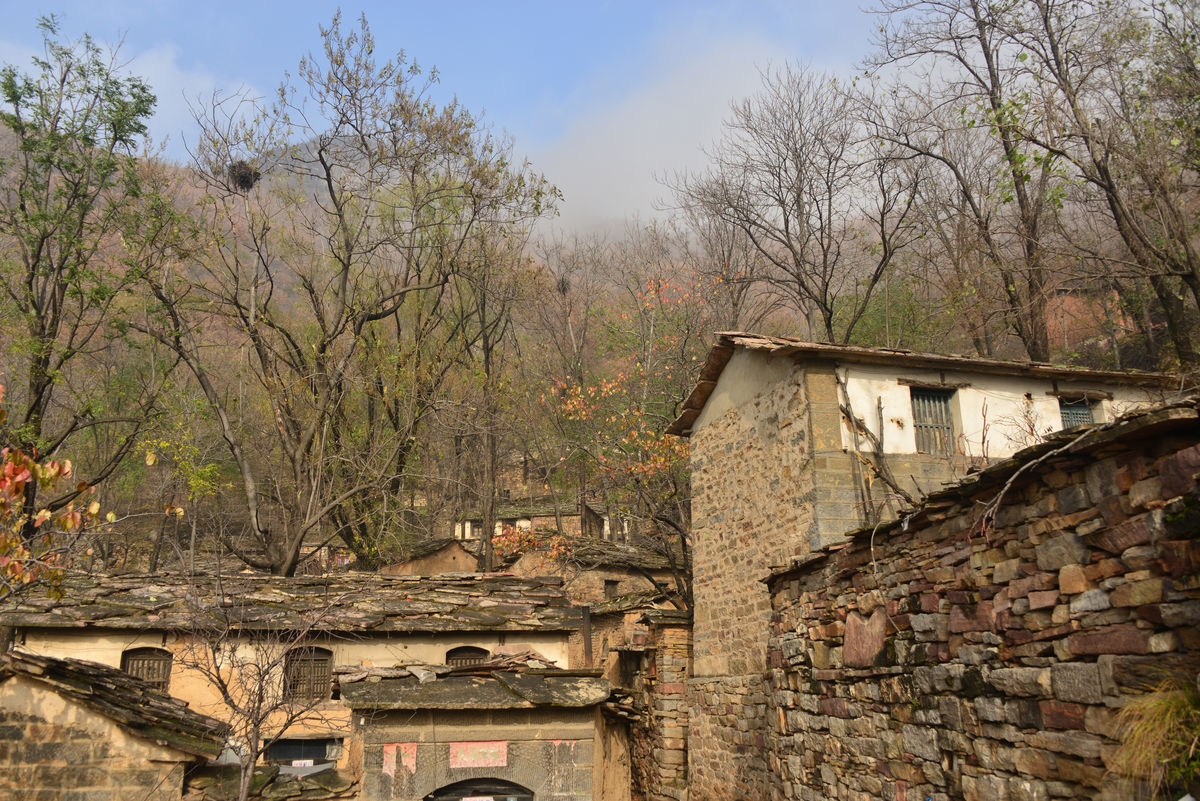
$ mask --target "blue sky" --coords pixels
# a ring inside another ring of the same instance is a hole
[[[875,19],[851,4],[806,0],[614,2],[478,2],[459,0],[447,3],[380,2],[341,6],[347,18],[366,12],[380,53],[402,50],[424,67],[438,67],[442,98],[453,96],[515,139],[515,146],[565,192],[559,226],[572,229],[611,228],[630,215],[653,216],[655,199],[665,194],[657,178],[673,171],[703,167],[702,148],[717,137],[731,100],[754,93],[762,66],[790,60],[845,74],[867,50]],[[58,13],[69,36],[85,31],[108,44],[123,38],[122,57],[155,88],[160,103],[151,131],[171,156],[183,161],[190,128],[185,98],[246,86],[263,95],[273,90],[304,53],[319,48],[318,25],[328,23],[338,5],[303,1],[289,3],[144,0],[43,3],[0,1],[6,25],[0,35],[0,61],[25,65],[40,45],[35,20],[41,13]]]

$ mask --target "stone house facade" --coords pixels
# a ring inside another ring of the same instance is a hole
[[[0,751],[4,762],[0,774],[0,797],[33,801],[58,801],[67,797],[79,801],[181,801],[186,769],[218,756],[225,741],[226,727],[219,721],[195,713],[182,704],[121,671],[92,663],[9,653],[0,659]]]
[[[845,540],[846,532],[894,517],[904,506],[971,469],[1008,456],[1073,422],[1110,421],[1123,411],[1154,402],[1173,387],[1164,376],[1106,372],[803,342],[792,339],[726,332],[710,352],[697,385],[668,431],[691,439],[693,571],[693,670],[689,685],[689,781],[693,799],[770,799],[767,641],[773,607],[763,579],[775,567]]]
[[[600,708],[610,698],[610,684],[596,672],[524,670],[462,670],[429,682],[408,678],[350,682],[343,686],[345,701],[353,711],[357,738],[362,744],[362,801],[422,801],[428,797],[554,799],[573,801],[629,801],[628,759],[623,755],[625,738],[608,736],[609,723]],[[604,755],[603,748],[615,745],[621,753]]]
[[[304,710],[267,754],[267,759],[288,764],[296,759],[353,768],[346,741],[351,732],[350,710],[340,698],[340,681],[348,675],[432,676],[450,667],[529,652],[547,666],[572,669],[570,637],[583,623],[583,612],[565,599],[559,579],[524,579],[502,574],[459,574],[430,578],[352,574],[284,579],[254,574],[236,574],[217,577],[176,577],[149,575],[68,578],[60,598],[30,594],[0,614],[0,625],[14,627],[17,653],[84,659],[144,677],[201,713],[226,720],[231,713],[212,677],[208,655],[217,644],[252,677],[262,670],[267,675],[269,701],[285,714],[294,707]],[[264,729],[273,735],[280,726],[268,720]],[[248,678],[244,692],[254,691],[257,682]]]

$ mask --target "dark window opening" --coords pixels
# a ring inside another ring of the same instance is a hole
[[[453,667],[476,665],[485,662],[489,658],[490,654],[487,650],[482,648],[469,646],[461,646],[449,650],[446,654],[446,665]]]
[[[326,649],[314,647],[304,647],[291,649],[285,656],[284,675],[284,697],[288,703],[310,703],[329,699],[331,693],[332,677],[332,653]]]
[[[620,580],[604,580],[604,595],[605,599],[613,599],[619,595]]]
[[[471,779],[450,784],[424,797],[424,801],[462,801],[469,799],[491,798],[495,801],[535,801],[533,792],[515,783],[494,779]]]
[[[1091,402],[1085,398],[1070,399],[1066,398],[1059,398],[1059,407],[1063,429],[1069,429],[1080,425],[1091,424],[1095,422],[1093,408]]]
[[[340,756],[342,743],[340,739],[332,738],[323,739],[278,739],[267,748],[266,758],[267,762],[291,765],[297,763],[314,765],[335,762]]]
[[[921,453],[942,454],[952,453],[953,431],[950,402],[954,391],[911,387],[910,391],[917,451]]]
[[[172,654],[164,649],[148,647],[127,650],[122,654],[121,665],[122,670],[151,684],[155,689],[166,692],[169,686],[172,663]]]

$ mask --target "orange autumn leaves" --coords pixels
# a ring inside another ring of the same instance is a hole
[[[69,460],[42,462],[16,448],[6,447],[0,450],[0,600],[20,588],[38,582],[53,584],[62,577],[63,538],[77,534],[98,518],[100,503],[91,498],[95,489],[80,481],[74,486],[71,498],[54,510],[42,507],[30,517],[25,508],[26,488],[34,482],[45,490],[59,489],[73,478],[73,466]],[[4,418],[4,411],[0,408],[0,424]],[[0,401],[5,390],[0,384]]]

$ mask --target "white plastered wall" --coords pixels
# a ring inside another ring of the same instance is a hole
[[[693,431],[698,431],[710,421],[718,419],[731,409],[741,407],[758,396],[769,391],[780,383],[793,380],[794,365],[791,359],[752,351],[736,350],[723,370],[714,389],[692,427]]]
[[[855,414],[883,442],[884,453],[916,454],[909,382],[929,386],[943,386],[956,390],[950,402],[958,453],[971,457],[1004,458],[1062,428],[1058,396],[1084,395],[1097,398],[1092,407],[1097,422],[1104,422],[1154,400],[1148,392],[1136,388],[1107,386],[1094,382],[1056,382],[1046,379],[989,375],[947,371],[904,369],[902,373],[882,367],[854,365],[837,369]],[[842,428],[843,446],[853,448],[853,435],[848,426]],[[858,450],[870,449],[866,441],[859,439]]]

